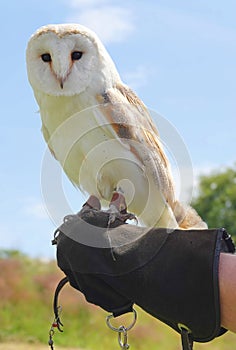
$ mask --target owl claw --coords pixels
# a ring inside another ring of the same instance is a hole
[[[114,192],[107,212],[109,213],[108,227],[116,221],[117,219],[125,223],[128,220],[133,220],[137,223],[139,222],[138,221],[135,215],[131,213],[127,212],[127,207],[124,195],[121,193],[117,191],[118,192]],[[82,211],[86,210],[91,209],[99,211],[101,210],[101,205],[100,201],[96,196],[92,195],[91,194],[87,201],[83,204],[82,209]]]
[[[109,219],[108,226],[114,222],[117,219],[121,221],[125,222],[128,220],[135,220],[137,223],[137,219],[135,215],[131,213],[127,212],[127,207],[124,195],[122,193],[118,192],[114,192],[110,203],[109,206],[108,213],[109,211]]]
[[[91,194],[87,201],[83,204],[82,208],[85,209],[94,209],[99,211],[100,209],[101,211],[101,205],[100,201],[96,196],[92,195]]]

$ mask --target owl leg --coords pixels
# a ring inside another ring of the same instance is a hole
[[[101,204],[99,199],[94,195],[90,195],[90,196],[87,201],[83,204],[82,209],[82,210],[85,209],[90,209],[101,210]]]
[[[109,220],[109,224],[113,223],[116,219],[118,219],[124,222],[127,220],[135,220],[137,223],[137,219],[135,215],[131,213],[127,212],[127,206],[124,195],[121,193],[122,192],[118,190],[114,192],[111,200],[109,205],[109,209],[108,211],[110,215]]]

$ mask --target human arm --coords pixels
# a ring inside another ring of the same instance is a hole
[[[225,328],[233,332],[236,332],[236,255],[232,254],[220,253],[219,276],[220,301],[221,317],[221,325]]]

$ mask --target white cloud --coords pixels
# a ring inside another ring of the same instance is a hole
[[[99,6],[109,2],[109,0],[70,0],[69,4],[70,4],[71,7],[78,8],[92,6]]]
[[[145,86],[146,85],[148,80],[148,76],[150,75],[150,70],[146,67],[143,65],[138,65],[133,71],[127,72],[123,74],[122,75],[123,78],[125,83],[130,86],[133,90],[137,90],[141,87]]]
[[[48,219],[49,217],[46,210],[44,205],[41,200],[34,198],[29,197],[22,200],[23,203],[22,210],[25,215],[35,219],[42,220]]]
[[[156,5],[156,20],[159,25],[163,30],[159,33],[162,35],[164,29],[165,35],[169,35],[179,41],[186,40],[186,36],[187,38],[191,37],[193,44],[198,39],[205,41],[226,42],[232,43],[232,41],[235,41],[235,31],[230,28],[220,24],[210,18],[204,18],[203,16],[199,16],[198,13],[193,13],[186,11],[177,10],[172,8],[163,7]],[[186,33],[189,35],[187,37]]]
[[[212,174],[226,171],[227,168],[233,168],[235,163],[234,160],[233,161],[229,161],[221,164],[219,163],[203,163],[195,167],[194,168],[194,178],[198,181],[200,176],[209,176]]]
[[[209,176],[215,172],[224,171],[229,167],[232,167],[232,163],[227,164],[223,164],[219,168],[219,164],[207,163],[202,163],[201,165],[195,166],[187,167],[182,167],[180,169],[172,164],[172,173],[175,185],[176,193],[178,199],[185,203],[191,203],[193,197],[195,197],[198,195],[199,181],[201,176]],[[181,175],[180,173],[181,170]]]
[[[71,10],[71,14],[67,17],[66,22],[72,22],[79,23],[84,25],[95,31],[104,43],[118,42],[126,40],[127,36],[131,34],[134,30],[134,19],[131,11],[127,8],[119,6],[115,6],[110,3],[110,1],[102,0],[90,0],[86,1],[84,0],[80,1],[72,0],[69,4]]]
[[[198,166],[194,167],[193,172],[194,170],[194,181],[193,186],[194,184],[193,190],[194,188],[193,195],[193,196],[197,196],[198,195],[198,191],[199,181],[201,176],[209,176],[215,173],[216,172],[217,173],[226,171],[226,169],[234,166],[234,160],[233,162],[229,162],[222,164],[216,163],[218,164],[210,163],[204,163]]]

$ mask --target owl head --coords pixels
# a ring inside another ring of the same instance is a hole
[[[89,89],[95,93],[101,93],[113,86],[121,80],[113,62],[105,48],[95,33],[83,26],[76,24],[57,24],[44,26],[38,29],[32,36],[29,41],[26,52],[26,57],[28,77],[33,90],[43,92],[49,95],[58,96],[70,96],[79,94]]]

